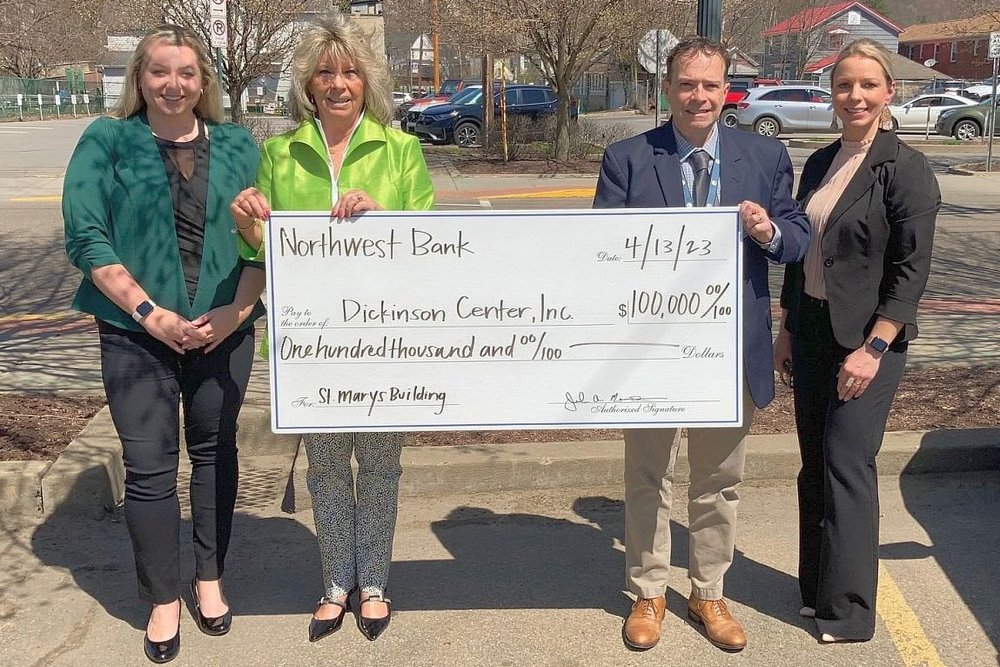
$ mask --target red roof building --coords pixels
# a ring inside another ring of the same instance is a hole
[[[862,3],[851,1],[807,8],[767,28],[762,34],[764,48],[760,76],[785,80],[819,80],[845,44],[860,38],[869,38],[881,43],[891,52],[896,52],[901,28]]]

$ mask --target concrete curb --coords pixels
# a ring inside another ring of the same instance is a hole
[[[622,440],[539,443],[484,444],[461,446],[405,447],[400,495],[414,497],[443,494],[515,491],[536,489],[620,485],[623,478],[623,444]],[[18,462],[0,468],[0,510],[17,514],[64,513],[98,517],[123,499],[124,477],[120,445],[107,406],[98,413],[55,462]],[[887,432],[878,460],[880,475],[947,473],[981,470],[1000,470],[1000,428]],[[248,403],[241,414],[238,445],[245,468],[257,467],[255,457],[289,467],[296,510],[311,506],[305,483],[306,459],[298,450],[299,437],[271,434],[267,404]],[[795,434],[749,436],[745,483],[750,484],[794,480],[800,467],[797,440]],[[682,443],[676,467],[677,480],[685,480],[688,473],[686,443]]]
[[[11,461],[9,462],[0,462],[0,509],[4,514],[31,515],[36,515],[42,512],[42,505],[40,491],[41,481],[45,471],[53,464],[48,461]]]

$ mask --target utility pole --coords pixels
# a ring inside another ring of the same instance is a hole
[[[722,6],[721,0],[698,0],[697,11],[697,32],[699,36],[708,38],[717,42],[721,40]]]
[[[432,0],[432,24],[433,72],[433,85],[435,93],[440,89],[440,18],[439,0]]]
[[[488,151],[490,140],[490,135],[494,122],[493,93],[493,56],[490,54],[484,54],[482,62],[482,98],[483,106],[481,143],[484,151]]]

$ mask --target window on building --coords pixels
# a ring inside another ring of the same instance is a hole
[[[973,41],[973,56],[979,56],[980,48],[980,44],[981,40],[977,39]]]
[[[861,25],[861,16],[859,12],[853,10],[848,12],[848,25]]]
[[[917,46],[912,44],[908,46],[908,52],[907,57],[912,60],[914,60],[915,55]]]
[[[845,36],[848,34],[847,31],[836,30],[830,32],[825,35],[825,42],[824,46],[829,50],[834,51],[838,51],[843,48],[845,41]]]
[[[950,53],[950,62],[955,63],[958,58],[958,42],[954,40],[951,44]]]
[[[940,61],[939,57],[940,49],[941,44],[934,44],[932,57],[936,60]]]

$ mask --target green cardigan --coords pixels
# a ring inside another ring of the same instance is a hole
[[[418,139],[393,128],[384,126],[365,114],[351,138],[338,177],[338,191],[343,193],[351,189],[365,190],[384,210],[431,210],[434,205],[434,191]],[[256,187],[266,196],[272,211],[328,211],[332,209],[332,181],[329,166],[329,153],[315,121],[310,119],[303,122],[296,128],[265,141],[257,174]],[[251,248],[240,238],[240,253],[247,260],[262,261],[265,254],[264,244],[258,249]]]
[[[434,205],[434,191],[418,139],[393,128],[384,126],[365,114],[349,142],[338,177],[338,187],[340,194],[352,189],[364,189],[384,210],[431,210]],[[332,183],[327,146],[314,120],[302,121],[297,128],[268,139],[263,145],[256,186],[266,197],[272,211],[330,211],[332,207]],[[238,236],[239,251],[242,257],[252,261],[263,261],[266,253],[265,242],[256,250]],[[262,340],[260,355],[267,357],[269,347],[267,335]]]
[[[83,132],[65,174],[62,203],[66,249],[69,259],[84,275],[72,307],[121,328],[142,331],[142,327],[105,296],[90,279],[93,268],[122,263],[155,303],[190,319],[233,301],[243,265],[233,239],[233,223],[228,207],[238,192],[252,185],[260,154],[248,131],[234,124],[207,123],[210,146],[209,179],[206,205],[203,253],[198,286],[194,302],[189,302],[175,229],[173,205],[166,171],[144,112],[126,119],[98,118]],[[264,311],[260,302],[241,327],[249,326]]]

